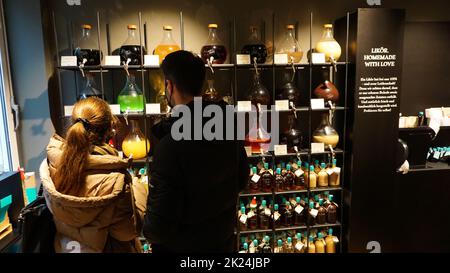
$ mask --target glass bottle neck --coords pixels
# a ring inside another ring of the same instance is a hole
[[[293,39],[295,39],[294,30],[295,29],[288,29],[286,32],[286,38]]]
[[[172,35],[172,30],[165,30],[164,29],[163,34],[162,44],[175,44],[175,42]]]
[[[83,39],[85,40],[90,38],[90,29],[82,29],[82,39]]]
[[[220,41],[217,34],[217,29],[215,28],[209,28],[209,32],[208,41],[207,43],[210,44],[215,44],[219,42]]]
[[[255,28],[251,30],[251,34],[249,40],[254,43],[258,43],[260,42],[259,39],[258,30]]]
[[[333,32],[332,28],[325,28],[323,32],[322,39],[334,39],[333,36]]]

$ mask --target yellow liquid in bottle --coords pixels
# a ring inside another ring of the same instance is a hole
[[[325,240],[326,244],[326,253],[336,253],[336,251],[335,244],[333,240],[333,236],[327,236]]]
[[[288,62],[290,63],[292,59],[293,63],[300,63],[301,60],[303,56],[303,52],[302,51],[298,51],[296,52],[289,52],[287,53],[288,57]]]
[[[338,60],[341,55],[341,48],[339,44],[335,41],[319,41],[317,44],[316,48],[317,52],[322,53],[324,53],[327,61],[329,62],[331,60],[331,56],[336,62]]]
[[[323,169],[319,172],[318,177],[318,183],[319,187],[328,187],[328,175],[324,169]]]
[[[325,253],[325,247],[323,242],[321,238],[320,240],[316,240],[315,245],[315,250],[316,252],[314,253]]]
[[[316,188],[317,186],[317,176],[314,171],[311,171],[309,175],[309,186],[312,190],[312,188]]]
[[[159,55],[160,64],[161,64],[165,57],[169,54],[173,52],[177,51],[181,49],[178,45],[174,44],[175,45],[159,45],[155,48],[154,53],[155,55]]]
[[[325,148],[327,148],[329,144],[330,145],[334,148],[336,147],[339,141],[339,135],[331,135],[327,136],[317,135],[318,136],[313,136],[313,140],[314,142],[323,143],[325,144]]]
[[[144,139],[140,139],[136,140],[137,139],[131,139],[129,140],[125,139],[122,144],[122,150],[125,156],[128,157],[132,156],[133,159],[141,159],[146,157],[148,152],[150,151],[150,143],[149,141]],[[146,148],[146,142],[147,144],[147,151]]]

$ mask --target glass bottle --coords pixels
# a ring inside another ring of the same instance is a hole
[[[279,212],[279,208],[278,204],[275,204],[274,207],[274,213],[272,217],[273,217],[273,227],[277,228],[280,227],[280,220],[281,214]]]
[[[266,200],[262,200],[261,203],[261,205],[258,212],[259,221],[260,229],[269,229],[270,227],[270,220],[271,212],[269,208],[267,206],[267,202]]]
[[[286,166],[286,172],[284,176],[285,184],[285,190],[293,190],[295,187],[295,176],[292,172],[291,170],[291,166],[292,165],[288,164]]]
[[[273,180],[273,176],[270,171],[269,169],[269,165],[268,163],[264,163],[264,171],[261,175],[260,181],[262,190],[264,192],[272,192]]]
[[[288,116],[288,121],[289,129],[284,132],[282,136],[282,143],[286,143],[288,150],[292,152],[295,151],[294,147],[296,147],[300,152],[303,137],[302,136],[302,132],[296,127],[297,123],[295,118],[292,114]]]
[[[294,253],[294,248],[292,243],[292,239],[291,237],[287,237],[287,239],[285,247],[284,253]]]
[[[316,253],[316,251],[314,242],[314,238],[311,234],[309,237],[308,244],[308,253]]]
[[[305,210],[301,203],[301,199],[300,197],[296,197],[296,205],[294,209],[294,217],[293,222],[295,226],[300,226],[304,224],[305,222]]]
[[[247,230],[247,221],[246,210],[244,206],[241,206],[241,209],[239,213],[239,219],[240,227],[240,231],[244,231]]]
[[[328,175],[325,169],[326,169],[326,165],[325,163],[321,163],[320,172],[319,170],[318,177],[318,186],[321,187],[328,187]]]
[[[282,217],[282,225],[286,227],[290,227],[292,225],[293,221],[293,213],[291,205],[289,201],[285,201],[284,211]]]
[[[256,62],[260,64],[266,62],[267,52],[268,54],[267,49],[264,43],[259,39],[258,34],[258,30],[255,26],[251,26],[250,28],[251,34],[246,45],[242,48],[241,53],[250,55],[251,61],[251,63],[254,63],[254,59],[256,58]]]
[[[254,230],[258,228],[257,208],[257,204],[256,197],[253,197],[249,207],[250,209],[247,215],[248,227],[250,230]]]
[[[249,251],[248,243],[244,243],[243,246],[243,250],[242,250],[238,253],[248,253]]]
[[[335,240],[335,236],[333,236],[333,229],[329,227],[328,234],[325,239],[326,245],[326,253],[336,253],[336,245],[335,241],[337,238]]]
[[[314,131],[313,136],[313,142],[324,143],[326,149],[330,146],[334,148],[336,147],[339,141],[339,136],[335,129],[331,126],[328,114],[322,114],[322,117],[321,122],[318,128]]]
[[[258,241],[256,238],[251,244],[249,249],[249,253],[259,253],[259,250]]]
[[[262,106],[266,106],[270,104],[271,100],[270,94],[266,87],[261,83],[259,74],[255,71],[253,82],[251,87],[249,91],[249,99],[256,108],[258,104]],[[259,110],[259,108],[256,109]]]
[[[227,52],[226,48],[218,36],[217,32],[218,24],[209,24],[208,26],[209,30],[209,34],[208,39],[205,44],[201,49],[201,57],[206,65],[212,56],[213,58],[212,64],[223,64],[226,60],[227,56]]]
[[[314,170],[314,166],[311,165],[310,167],[310,171],[308,175],[309,187],[311,189],[313,189],[317,187],[317,176]]]
[[[172,34],[172,30],[173,30],[172,26],[163,26],[163,38],[159,45],[154,49],[154,53],[155,55],[159,55],[160,64],[161,64],[165,57],[169,54],[173,52],[177,51],[181,49],[179,45],[177,44],[173,38]]]
[[[286,70],[283,77],[285,82],[277,92],[278,99],[283,100],[287,100],[291,103],[292,102],[295,106],[300,104],[300,91],[294,83],[293,81],[294,79],[292,74],[287,71]]]
[[[318,233],[318,236],[315,242],[315,253],[325,253],[325,245],[323,240],[323,236],[322,233]]]
[[[330,194],[329,197],[329,201],[327,209],[327,222],[331,224],[335,224],[337,221],[337,207],[335,203],[333,202],[333,198],[334,196]]]
[[[101,92],[96,88],[96,84],[94,78],[94,77],[91,73],[87,73],[86,71],[85,75],[86,81],[86,85],[84,89],[82,90],[81,91],[78,97],[78,100],[87,99],[85,98],[92,97],[101,97]]]
[[[303,52],[298,42],[295,38],[295,34],[294,33],[295,29],[294,25],[290,24],[286,26],[286,30],[285,35],[278,48],[277,53],[282,54],[287,54],[288,56],[288,62],[291,63],[300,63],[301,60],[303,56]]]
[[[296,178],[295,179],[295,190],[302,190],[306,188],[305,178],[305,174],[301,167],[301,162],[300,159],[297,163],[298,168],[294,173]]]
[[[331,167],[332,172],[330,172],[329,181],[329,185],[334,187],[340,185],[340,168],[336,167],[337,161],[336,159],[333,159],[332,168]]]
[[[315,219],[317,215],[317,210],[315,210],[314,206],[314,202],[310,201],[312,202],[309,202],[309,207],[307,215],[307,223],[310,227],[311,226],[315,225]],[[314,214],[316,215],[313,215]]]
[[[333,34],[333,25],[331,24],[326,24],[325,23],[323,32],[322,37],[318,42],[316,46],[316,51],[320,53],[324,53],[327,62],[334,61],[338,61],[338,60],[341,55],[341,48],[337,41],[334,39]]]
[[[252,170],[252,174],[253,172],[251,179],[250,177],[249,186],[250,193],[256,193],[260,191],[260,177],[257,173],[257,167],[253,167]]]
[[[295,253],[304,253],[304,245],[302,241],[302,237],[301,233],[297,233],[296,236],[296,240],[294,250],[295,248]]]
[[[283,247],[283,243],[281,239],[278,239],[277,242],[277,247],[274,249],[274,253],[284,253]]]
[[[270,240],[269,236],[265,235],[263,239],[264,245],[262,249],[262,253],[272,253],[272,249],[270,245]]]
[[[128,32],[128,36],[127,38],[121,47],[119,53],[121,60],[121,64],[127,63],[128,58],[130,60],[129,65],[141,65],[141,57],[143,57],[141,54],[141,49],[144,56],[146,54],[146,50],[144,46],[140,46],[141,43],[138,35],[136,32],[137,26],[133,24],[127,25]]]
[[[142,91],[136,83],[134,74],[130,74],[127,78],[126,84],[122,90],[119,94],[118,99],[118,103],[120,106],[120,110],[122,113],[129,112],[144,112],[144,99]]]
[[[78,45],[74,50],[73,55],[77,57],[77,64],[80,65],[84,63],[85,66],[89,66],[100,65],[101,55],[100,49],[96,48],[97,43],[95,42],[95,38],[91,36],[91,32],[92,26],[88,24],[84,24],[81,26],[82,30],[82,35],[78,43]],[[86,62],[83,60],[86,59]]]
[[[150,140],[146,139],[144,135],[140,129],[137,120],[130,120],[131,129],[127,136],[124,139],[122,143],[122,150],[125,156],[135,159],[140,159],[145,158],[150,150]]]
[[[277,168],[276,171],[274,181],[274,188],[275,192],[280,192],[284,190],[284,179],[282,175],[281,174],[281,168]]]
[[[327,212],[326,210],[323,206],[323,199],[320,198],[319,201],[319,205],[318,212],[316,218],[316,223],[322,225],[326,223],[327,216]]]
[[[316,174],[320,174],[319,173],[321,169],[320,170],[319,160],[315,160],[314,163],[314,170]]]
[[[219,94],[214,87],[214,80],[212,79],[207,79],[208,87],[204,92],[202,96],[203,100],[211,102],[218,102],[222,100],[221,96]]]
[[[323,98],[326,102],[329,101],[336,103],[339,101],[339,92],[335,85],[331,82],[327,80],[323,80],[325,81],[323,82],[317,86],[314,90],[314,95],[318,98]]]

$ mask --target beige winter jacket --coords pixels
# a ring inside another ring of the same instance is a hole
[[[97,147],[98,152],[90,155],[88,161],[85,186],[83,190],[83,197],[79,197],[63,194],[57,191],[51,178],[54,174],[62,153],[62,147],[65,140],[55,135],[51,139],[47,148],[47,159],[42,162],[40,169],[40,174],[44,189],[44,195],[48,206],[54,217],[57,233],[55,239],[55,252],[134,252],[139,251],[139,247],[135,243],[141,228],[142,218],[145,212],[146,199],[147,193],[145,187],[139,183],[133,183],[133,189],[138,217],[133,217],[133,212],[130,187],[131,183],[131,177],[126,170],[128,163],[115,155],[116,151],[112,149]]]

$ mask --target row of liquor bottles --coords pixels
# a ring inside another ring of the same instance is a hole
[[[303,196],[298,196],[292,195],[288,197],[276,197],[275,201],[280,203],[274,203],[272,200],[269,204],[263,196],[258,203],[257,197],[253,197],[246,205],[242,202],[240,204],[240,209],[238,213],[239,231],[254,230],[265,230],[274,228],[289,227],[309,226],[331,224],[336,224],[338,220],[338,206],[334,201],[334,195],[328,193],[318,194],[310,198]]]
[[[317,230],[313,230],[308,237],[306,232],[299,232],[292,234],[285,232],[276,237],[276,243],[272,244],[270,235],[263,235],[257,238],[257,233],[247,237],[241,237],[241,244],[239,253],[327,253],[331,254],[336,252],[339,241],[338,237],[334,235],[332,228],[319,231]]]
[[[245,192],[253,193],[264,192],[278,192],[298,190],[313,189],[320,187],[336,187],[340,186],[340,178],[341,168],[336,166],[338,160],[334,159],[328,163],[323,162],[319,164],[319,160],[317,160],[312,164],[305,162],[302,164],[301,160],[288,162],[288,164],[281,162],[272,168],[269,167],[269,163],[258,164],[257,166],[250,165],[250,170],[248,182]]]
[[[82,33],[81,37],[74,51],[78,63],[86,65],[101,65],[102,54],[98,48],[96,40],[91,34],[92,25],[84,24],[81,27]],[[222,42],[217,33],[218,24],[208,24],[209,34],[208,39],[200,50],[202,59],[206,63],[221,64],[227,61],[227,51],[226,47]],[[146,47],[141,46],[139,35],[136,32],[138,26],[131,24],[127,26],[128,32],[128,37],[123,43],[119,51],[122,64],[136,65],[140,65],[142,55],[147,53]],[[290,63],[299,63],[303,56],[303,51],[294,34],[295,26],[290,24],[286,26],[286,33],[275,50],[275,53],[286,54]],[[317,43],[314,51],[325,54],[326,61],[336,62],[341,55],[341,48],[333,36],[333,24],[325,24],[322,37]],[[250,31],[251,33],[247,43],[243,47],[239,53],[249,55],[251,62],[262,63],[267,62],[268,50],[264,42],[260,40],[257,27],[251,26]],[[173,26],[163,26],[163,37],[161,41],[154,50],[153,54],[158,55],[161,63],[167,54],[181,49],[172,35]]]

